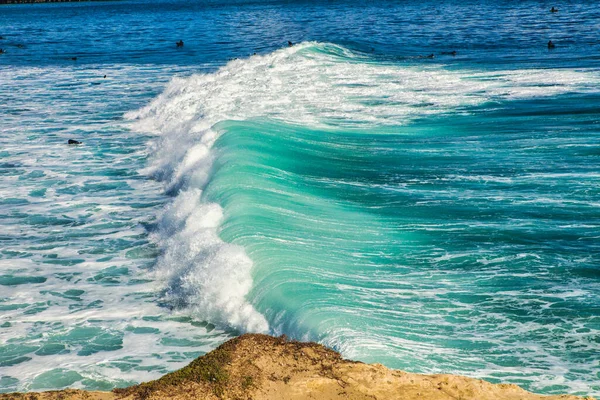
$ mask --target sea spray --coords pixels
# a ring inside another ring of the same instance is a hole
[[[156,276],[159,281],[165,282],[165,300],[176,308],[188,308],[191,313],[218,325],[231,327],[244,331],[265,332],[269,329],[266,320],[244,299],[252,287],[251,272],[252,263],[245,253],[242,247],[223,242],[219,237],[217,231],[223,217],[221,208],[218,204],[201,203],[201,189],[190,189],[181,191],[174,202],[166,210],[160,219],[159,235],[166,238],[158,241],[165,250],[156,267]]]

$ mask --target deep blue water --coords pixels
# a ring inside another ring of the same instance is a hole
[[[351,358],[416,372],[447,372],[518,384],[540,393],[600,394],[600,11],[596,2],[494,1],[225,1],[127,1],[0,6],[0,145],[0,392],[75,387],[104,390],[151,379],[180,367],[230,337],[243,332],[263,332],[322,342]],[[84,142],[79,146],[65,145],[70,137]]]
[[[450,64],[482,64],[486,69],[498,64],[525,67],[596,67],[599,59],[598,23],[600,12],[595,1],[563,1],[559,4],[549,1],[467,1],[458,3],[451,1],[351,1],[227,1],[217,0],[192,2],[176,1],[132,1],[4,6],[0,14],[4,38],[2,45],[7,52],[0,61],[4,65],[52,66],[71,66],[70,57],[77,57],[77,64],[151,64],[188,66],[196,71],[203,64],[221,64],[232,58],[272,52],[288,42],[310,41],[331,42],[394,60],[453,50],[459,52]],[[179,39],[185,39],[185,47],[178,50],[172,45]],[[550,53],[545,46],[548,40],[553,40],[557,47]],[[557,13],[547,12],[554,4],[561,10]]]

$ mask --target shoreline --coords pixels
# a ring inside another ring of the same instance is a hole
[[[184,368],[165,375],[157,380],[107,392],[91,392],[75,389],[41,392],[0,394],[0,400],[60,400],[166,399],[248,399],[261,400],[294,399],[299,400],[314,399],[327,400],[346,399],[451,400],[596,400],[591,397],[582,397],[571,395],[540,395],[529,392],[514,384],[503,383],[495,384],[478,379],[448,374],[424,375],[389,369],[380,364],[369,364],[343,359],[340,354],[317,343],[289,341],[284,337],[275,337],[259,334],[246,334],[227,341],[216,349],[196,359]]]

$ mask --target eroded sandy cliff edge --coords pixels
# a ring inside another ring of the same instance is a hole
[[[333,399],[472,400],[573,400],[582,398],[568,395],[543,396],[530,393],[515,385],[503,384],[493,384],[480,380],[455,375],[421,375],[392,370],[377,364],[371,365],[345,360],[336,352],[314,343],[289,342],[282,338],[253,334],[247,334],[240,337],[232,339],[210,353],[198,358],[186,367],[153,381],[111,392],[90,392],[70,390],[36,393],[0,395],[0,399],[37,399],[42,400],[107,399],[252,399],[256,400],[305,399],[329,400]]]

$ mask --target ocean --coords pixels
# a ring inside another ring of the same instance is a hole
[[[451,373],[520,385],[534,392],[600,395],[600,7],[593,1],[567,1],[317,0],[127,0],[121,1],[0,6],[0,201],[0,392],[45,390],[71,387],[104,391],[152,379],[179,368],[228,339],[248,331],[316,341],[340,351],[344,357],[420,373]]]

